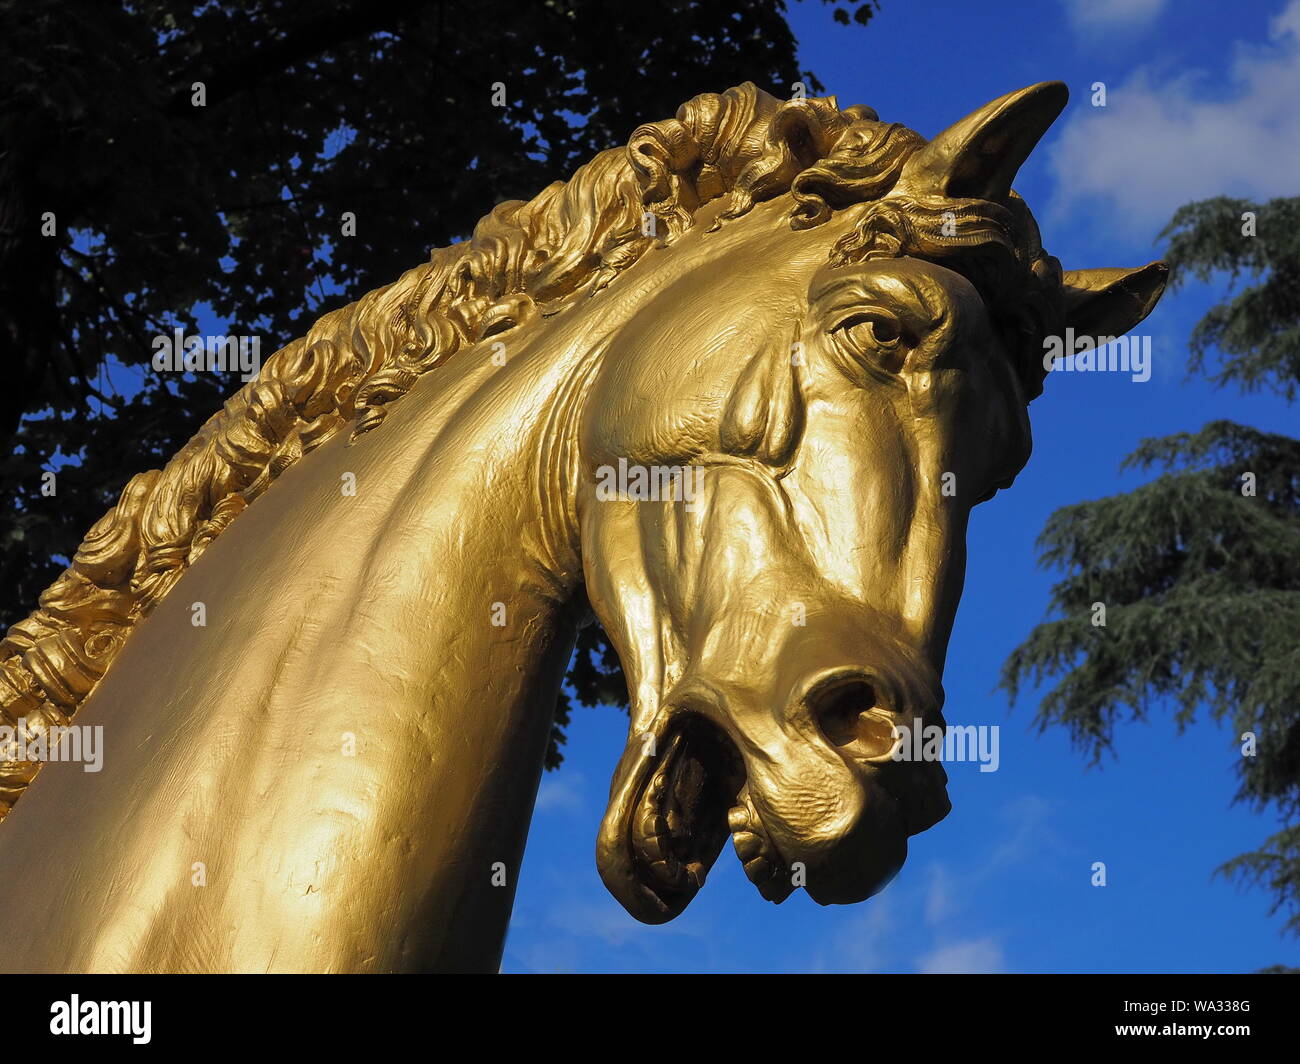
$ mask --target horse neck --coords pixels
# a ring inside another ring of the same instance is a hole
[[[492,365],[488,345],[465,352],[462,366],[443,382],[430,379],[425,397],[416,392],[394,405],[385,424],[346,453],[355,454],[358,497],[375,472],[384,475],[393,498],[379,507],[376,536],[402,577],[393,582],[392,598],[370,597],[366,606],[409,618],[395,628],[394,658],[383,665],[424,671],[415,684],[423,692],[406,707],[427,739],[428,756],[409,813],[418,820],[429,850],[422,864],[432,881],[421,932],[430,936],[436,968],[491,968],[499,961],[559,688],[572,649],[577,619],[572,603],[581,580],[574,502],[576,426],[584,356],[557,357],[537,344],[514,344],[506,366]],[[366,456],[370,439],[382,445]]]
[[[494,970],[498,966],[555,703],[574,633],[572,600],[581,577],[572,509],[573,368],[521,344],[507,367],[496,367],[476,348],[422,381],[352,448],[336,436],[289,469],[218,537],[134,632],[80,719],[104,727],[121,753],[114,772],[45,774],[0,834],[0,867],[25,870],[0,910],[6,964],[29,971],[69,965],[86,970]],[[170,869],[190,866],[197,837],[210,867],[238,870],[218,894],[178,887]],[[189,924],[233,929],[212,937],[174,934]],[[57,957],[49,936],[19,929],[61,926]],[[206,624],[191,625],[192,606],[205,604]],[[123,886],[107,895],[93,886],[106,880]],[[67,878],[85,889],[48,890]]]

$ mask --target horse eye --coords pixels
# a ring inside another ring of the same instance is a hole
[[[894,350],[902,338],[902,327],[897,318],[880,311],[874,311],[850,317],[838,325],[833,331],[840,333],[850,347],[860,356],[877,356],[886,370],[894,373],[900,368],[902,360]]]

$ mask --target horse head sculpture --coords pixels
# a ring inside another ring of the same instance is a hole
[[[632,723],[596,848],[601,877],[634,917],[660,923],[688,905],[729,836],[762,896],[778,902],[800,885],[819,903],[857,902],[880,890],[902,867],[909,839],[949,811],[942,765],[894,760],[898,727],[941,724],[943,662],[962,583],[968,512],[1014,478],[1030,454],[1027,405],[1044,386],[1044,339],[1064,332],[1122,336],[1151,310],[1165,285],[1165,268],[1062,272],[1010,182],[1066,101],[1065,86],[1050,82],[999,98],[929,141],[863,107],[840,109],[833,98],[780,101],[748,86],[698,97],[528,202],[499,206],[467,241],[323,321],[286,348],[164,470],[135,477],[32,616],[9,631],[0,668],[4,715],[33,733],[98,722],[119,751],[94,778],[51,764],[1,829],[0,966],[34,970],[375,970],[492,967],[498,962],[558,686],[577,625],[599,618],[628,674]],[[41,763],[17,758],[0,767],[0,801],[16,804]],[[200,861],[220,885],[198,892],[186,879]],[[96,895],[94,881],[117,883],[113,899]],[[186,625],[201,600],[209,626]]]

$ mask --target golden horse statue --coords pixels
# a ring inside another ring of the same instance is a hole
[[[0,644],[0,693],[8,756],[0,770],[0,970],[172,972],[494,970],[498,967],[557,695],[578,627],[599,618],[624,664],[632,699],[630,731],[596,847],[601,878],[635,918],[666,922],[688,905],[730,834],[750,879],[774,902],[802,885],[818,903],[859,902],[881,889],[903,865],[907,841],[949,811],[942,766],[893,759],[899,723],[942,724],[941,668],[962,582],[968,511],[1011,481],[1030,454],[1027,403],[1043,389],[1045,337],[1123,335],[1150,311],[1165,284],[1165,267],[1062,272],[1010,182],[1068,97],[1064,85],[1046,82],[995,100],[931,140],[832,97],[781,101],[749,85],[696,98],[531,199],[498,205],[465,241],[321,320],[274,356],[163,469],[134,476],[32,614]],[[103,772],[53,755],[86,728],[104,736]]]

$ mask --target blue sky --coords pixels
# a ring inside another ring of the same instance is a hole
[[[1002,725],[1000,769],[983,775],[974,765],[949,765],[953,813],[913,841],[908,865],[883,894],[859,906],[821,908],[799,892],[778,908],[758,897],[727,848],[701,893],[678,921],[657,928],[637,924],[605,891],[595,870],[594,843],[613,768],[625,741],[626,716],[610,708],[576,709],[563,768],[543,780],[503,965],[507,971],[1234,972],[1280,963],[1300,966],[1300,942],[1280,937],[1281,920],[1268,914],[1269,896],[1212,877],[1212,869],[1275,831],[1276,820],[1233,806],[1235,745],[1229,732],[1204,722],[1180,736],[1165,717],[1118,729],[1118,758],[1091,770],[1062,733],[1033,731],[1033,692],[1013,708],[995,687],[1005,656],[1043,616],[1053,575],[1035,566],[1034,540],[1054,508],[1127,489],[1146,479],[1117,469],[1140,438],[1195,428],[1219,416],[1294,435],[1296,412],[1268,395],[1245,396],[1185,378],[1186,340],[1196,319],[1225,292],[1223,283],[1185,288],[1164,301],[1142,330],[1152,336],[1154,367],[1146,384],[1118,374],[1055,374],[1032,410],[1035,453],[1014,487],[973,514],[966,592],[954,628],[945,678],[949,722]],[[1045,244],[1068,267],[1136,266],[1159,256],[1155,235],[1181,203],[1225,192],[1260,198],[1300,194],[1300,0],[1174,3],[1170,0],[886,0],[869,28],[837,26],[822,3],[794,4],[790,13],[804,59],[842,104],[865,103],[929,136],[993,97],[1037,81],[1060,78],[1071,87],[1071,105],[1022,171],[1017,186],[1040,218]],[[1108,885],[1090,885],[1094,861],[1106,862]],[[1105,82],[1107,107],[1091,107],[1092,85]]]

